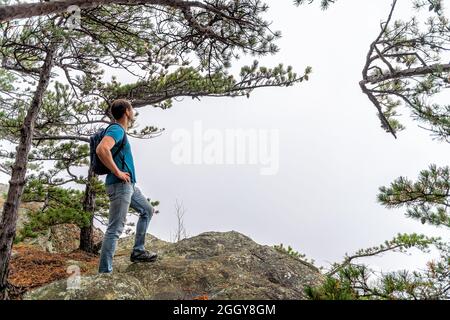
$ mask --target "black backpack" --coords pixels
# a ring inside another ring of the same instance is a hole
[[[113,125],[120,125],[116,123],[112,123],[105,128],[101,129],[94,134],[90,136],[90,159],[92,168],[94,173],[98,175],[102,175],[112,173],[102,162],[96,153],[96,149],[99,144],[103,138],[105,134],[107,129]],[[113,155],[113,160],[123,148],[127,142],[127,135],[124,131],[124,135],[118,148]],[[122,155],[122,170],[125,164],[124,155]]]

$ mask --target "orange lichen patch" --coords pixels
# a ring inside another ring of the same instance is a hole
[[[67,271],[68,266],[75,264],[79,266],[81,274],[90,274],[95,272],[98,264],[98,257],[81,251],[76,251],[64,254],[46,252],[30,245],[26,245],[20,244],[13,247],[13,255],[11,259],[9,279],[10,283],[16,286],[21,287],[26,290],[41,286],[51,282],[69,277],[71,275]]]
[[[200,300],[209,300],[208,296],[206,292],[201,293],[203,294],[196,295],[194,292],[197,290],[190,288],[182,288],[182,289],[185,293],[185,299]]]

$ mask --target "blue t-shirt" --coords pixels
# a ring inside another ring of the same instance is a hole
[[[128,140],[120,152],[114,157],[114,161],[117,166],[121,171],[130,173],[130,179],[132,183],[136,183],[136,178],[134,165],[130,142]],[[113,156],[115,152],[118,149],[122,142],[122,138],[124,137],[125,131],[120,124],[114,124],[107,129],[104,136],[111,136],[115,140],[115,144],[111,150]],[[116,177],[113,173],[108,173],[106,179],[105,184],[112,184],[124,181]],[[124,158],[124,164],[122,159]]]

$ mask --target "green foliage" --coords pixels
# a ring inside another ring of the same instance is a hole
[[[450,246],[436,238],[429,238],[423,235],[411,234],[400,234],[393,239],[379,246],[360,250],[353,255],[347,256],[341,264],[334,264],[333,269],[326,274],[326,278],[323,284],[317,287],[307,287],[305,291],[310,299],[321,300],[354,300],[379,299],[383,300],[412,299],[450,299],[449,289],[450,277]],[[374,256],[387,252],[406,252],[413,248],[417,249],[423,252],[428,252],[431,247],[437,249],[440,254],[439,260],[429,262],[426,270],[412,272],[404,270],[384,273],[375,271],[362,263],[353,263],[353,260]]]
[[[305,254],[302,254],[297,251],[295,251],[292,247],[288,245],[288,246],[286,249],[282,243],[279,245],[274,245],[273,247],[278,251],[282,253],[287,254],[295,258],[306,262],[312,264],[310,265],[314,265],[315,262],[312,258],[311,260],[307,259]]]
[[[320,5],[323,10],[324,10],[328,9],[330,5],[336,2],[338,0],[320,0]],[[294,0],[294,4],[298,6],[305,4],[310,4],[314,2],[316,0]]]
[[[353,288],[349,281],[345,281],[341,282],[340,280],[334,277],[326,277],[325,281],[321,286],[317,287],[305,286],[305,292],[310,300],[354,300],[358,299],[358,294]]]
[[[14,86],[13,85],[15,81],[17,78],[13,73],[3,69],[0,69],[0,87],[2,91],[10,91],[14,90]]]
[[[123,85],[115,80],[101,87],[102,92],[111,99],[119,97],[131,100],[135,106],[150,105],[164,109],[172,107],[173,98],[182,97],[186,97],[199,98],[204,96],[221,97],[225,97],[248,96],[255,88],[276,86],[274,87],[290,86],[298,82],[307,81],[312,70],[310,66],[306,68],[303,75],[299,76],[294,72],[290,66],[286,68],[281,64],[273,68],[264,67],[259,65],[258,61],[254,61],[252,65],[242,67],[240,73],[240,78],[238,79],[222,70],[212,73],[204,72],[192,67],[182,67],[178,68],[172,72],[165,72],[161,74],[150,76],[147,80]]]
[[[403,177],[397,179],[388,187],[383,186],[379,188],[378,201],[388,208],[396,208],[407,207],[406,216],[420,221],[424,224],[426,223],[437,226],[443,226],[450,227],[450,196],[449,192],[450,188],[450,170],[449,166],[441,167],[434,165],[430,165],[428,170],[421,171],[418,178],[415,182]]]
[[[27,237],[35,237],[50,227],[55,225],[69,223],[75,224],[81,227],[90,225],[90,213],[84,211],[82,206],[85,193],[78,190],[45,185],[41,180],[35,179],[31,179],[27,184],[22,198],[22,202],[39,202],[43,204],[42,208],[27,211],[28,220],[15,239],[20,242]]]
[[[156,200],[155,201],[151,201],[150,204],[154,207],[159,206],[160,205],[160,201]]]
[[[408,20],[401,20],[391,21],[391,16],[381,24],[381,32],[371,45],[363,72],[363,78],[360,84],[367,95],[379,111],[379,116],[382,120],[382,127],[393,134],[406,128],[400,121],[400,107],[404,107],[409,110],[412,118],[419,123],[421,128],[429,130],[434,138],[442,141],[449,142],[450,132],[450,105],[439,103],[434,100],[449,84],[449,76],[448,59],[445,54],[450,48],[450,38],[448,34],[449,19],[443,13],[441,0],[417,0],[412,3],[417,10],[428,9],[428,12],[422,13],[421,17],[412,17]],[[393,11],[398,1],[393,1]]]
[[[439,14],[442,13],[443,6],[442,3],[444,1],[440,0],[414,0],[413,4],[416,9],[420,9],[425,7],[428,8],[428,11],[432,11]]]

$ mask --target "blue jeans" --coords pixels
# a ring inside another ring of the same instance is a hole
[[[101,250],[99,268],[99,273],[108,273],[112,272],[112,263],[117,241],[122,233],[126,222],[126,217],[130,206],[139,213],[139,219],[136,226],[135,243],[133,248],[133,252],[144,252],[145,237],[148,225],[154,212],[154,208],[150,204],[135,183],[118,182],[110,185],[106,185],[106,191],[110,199],[109,216],[108,226],[104,236]]]

